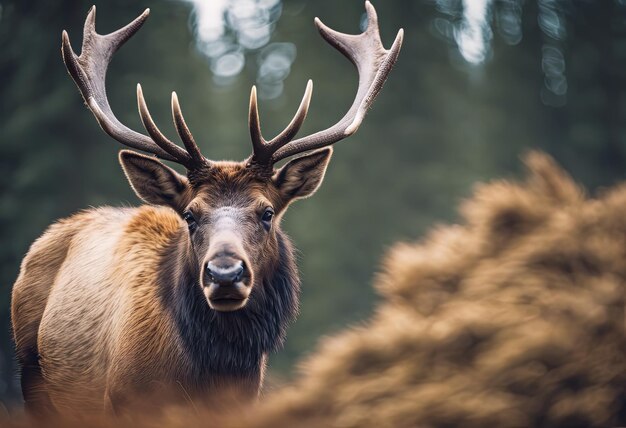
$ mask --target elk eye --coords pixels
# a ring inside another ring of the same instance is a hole
[[[190,211],[185,211],[183,214],[183,219],[186,221],[190,231],[191,231],[195,230],[196,226],[197,226],[196,221],[193,215]]]
[[[273,209],[269,208],[266,208],[261,218],[261,219],[264,223],[268,224],[272,221],[274,214],[274,213]]]

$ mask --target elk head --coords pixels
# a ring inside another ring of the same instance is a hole
[[[356,66],[359,76],[359,85],[353,104],[343,118],[330,128],[294,140],[307,114],[312,92],[312,81],[308,82],[302,101],[293,119],[279,135],[268,141],[261,134],[255,86],[250,93],[249,122],[253,153],[243,162],[212,161],[202,155],[183,117],[176,93],[172,93],[171,104],[174,124],[184,148],[172,142],[160,132],[150,115],[140,85],[136,88],[139,111],[147,135],[132,130],[121,123],[112,112],[105,92],[105,79],[108,65],[115,51],[137,32],[148,17],[149,9],[125,27],[104,36],[95,32],[95,6],[90,10],[85,23],[81,55],[77,56],[72,49],[67,32],[62,33],[62,54],[67,68],[89,108],[104,131],[122,144],[155,155],[149,156],[126,150],[120,152],[120,162],[131,185],[139,197],[147,203],[168,206],[175,210],[187,224],[192,264],[209,305],[216,310],[229,311],[244,307],[258,280],[273,269],[278,261],[277,237],[281,217],[292,201],[312,195],[320,185],[332,153],[330,145],[355,133],[380,90],[398,57],[403,35],[400,29],[391,48],[387,51],[381,43],[375,9],[367,2],[368,27],[362,34],[350,35],[336,32],[315,19],[315,23],[322,36]],[[155,158],[180,163],[187,169],[186,178]],[[278,161],[303,153],[278,169],[273,167]]]

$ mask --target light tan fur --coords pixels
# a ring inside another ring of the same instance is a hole
[[[170,329],[169,320],[155,295],[158,254],[184,224],[172,209],[145,206],[137,209],[94,209],[61,221],[50,227],[42,237],[34,243],[25,259],[13,291],[12,318],[17,351],[37,348],[48,395],[54,406],[63,412],[101,410],[104,395],[132,382],[140,387],[144,369],[159,370],[155,365],[168,366],[175,364],[176,348],[167,338]],[[129,372],[125,364],[131,360],[135,369]],[[117,377],[120,372],[125,374],[124,380]]]

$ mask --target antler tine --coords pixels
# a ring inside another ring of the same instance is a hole
[[[191,135],[182,118],[179,105],[177,109],[179,113],[174,113],[177,129],[189,153],[165,137],[156,126],[149,113],[140,85],[137,88],[137,97],[141,119],[150,137],[135,131],[122,124],[113,113],[106,95],[105,83],[108,66],[114,53],[130,38],[138,31],[148,18],[150,10],[146,9],[142,14],[124,27],[105,35],[97,34],[95,26],[96,9],[93,5],[88,14],[84,25],[81,55],[77,56],[73,50],[67,32],[62,32],[62,55],[68,71],[78,88],[83,98],[103,130],[109,135],[121,143],[132,148],[151,153],[163,159],[180,163],[189,169],[199,165],[200,160],[206,164],[206,159],[200,155]]]
[[[249,127],[253,148],[253,159],[260,163],[268,160],[267,143],[263,137],[260,127],[260,123],[257,99],[256,86],[252,86],[250,95],[249,110]],[[271,159],[271,152],[269,156]]]
[[[196,164],[202,164],[207,161],[200,151],[191,132],[187,126],[182,113],[176,92],[172,92],[171,105],[174,123],[178,133],[192,161]]]
[[[292,120],[283,131],[270,141],[270,143],[276,150],[283,146],[290,141],[291,141],[300,129],[306,118],[308,111],[310,105],[313,87],[313,82],[309,79],[301,102]]]
[[[403,29],[399,30],[393,44],[389,50],[385,49],[381,42],[376,11],[369,1],[365,1],[365,6],[368,17],[368,25],[366,31],[357,35],[351,35],[338,32],[326,26],[316,17],[315,24],[326,41],[341,52],[356,66],[359,76],[359,86],[353,104],[345,115],[334,125],[322,131],[292,141],[276,151],[272,156],[271,163],[275,163],[285,158],[307,151],[333,144],[355,133],[362,122],[365,115],[384,84],[398,57],[403,38]]]
[[[150,113],[143,95],[141,84],[137,84],[137,94],[138,108],[141,120],[144,127],[152,139],[157,145],[179,161],[182,164],[186,166],[192,164],[191,157],[180,147],[164,136],[155,123]]]
[[[254,85],[251,91],[249,115],[249,122],[251,137],[253,144],[253,155],[250,161],[262,164],[267,164],[271,162],[272,156],[276,151],[292,140],[302,126],[307,115],[311,99],[313,84],[311,80],[308,80],[304,95],[298,108],[291,122],[274,138],[268,142],[263,137],[260,128],[260,123],[258,111],[258,106],[256,94],[256,88]]]
[[[127,41],[141,28],[148,17],[150,12],[148,7],[140,16],[125,26],[113,32],[103,36],[105,38],[112,40],[113,43],[115,43],[115,51],[120,47]],[[94,14],[93,20],[94,30],[95,34],[95,5],[93,6]]]
[[[121,33],[114,33],[104,36],[97,34],[95,30],[95,20],[96,10],[94,5],[90,10],[85,21],[81,55],[77,56],[73,50],[67,33],[64,29],[62,36],[62,53],[68,72],[78,87],[86,103],[92,111],[97,121],[105,132],[122,143],[136,149],[153,153],[168,160],[177,160],[166,152],[162,150],[149,138],[122,125],[112,112],[107,99],[104,87],[104,82],[109,62],[114,52],[143,25],[149,14],[149,9],[145,10],[139,17],[123,28]]]

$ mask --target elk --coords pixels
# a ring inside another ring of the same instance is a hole
[[[251,90],[248,119],[253,151],[243,162],[215,161],[203,157],[184,119],[176,93],[172,93],[171,105],[174,124],[184,148],[165,137],[152,119],[139,84],[137,88],[138,109],[147,135],[129,129],[116,118],[106,97],[105,78],[112,55],[139,30],[148,17],[149,9],[123,28],[104,36],[95,31],[95,6],[89,12],[85,22],[81,54],[75,55],[66,30],[62,34],[62,55],[68,71],[101,128],[120,143],[153,156],[122,149],[119,155],[121,166],[134,191],[147,205],[136,208],[98,208],[87,210],[53,224],[32,246],[24,259],[12,293],[12,324],[26,408],[34,414],[118,411],[142,400],[151,401],[166,391],[189,398],[214,396],[230,388],[249,401],[260,394],[268,354],[282,345],[287,327],[297,314],[300,284],[292,243],[279,226],[286,209],[293,201],[311,196],[321,184],[332,153],[329,146],[355,133],[397,60],[403,36],[402,28],[389,51],[381,43],[375,8],[366,1],[367,29],[357,36],[340,33],[314,19],[321,36],[355,65],[360,79],[356,96],[347,113],[332,127],[294,140],[307,114],[313,90],[310,79],[293,120],[274,138],[266,141],[261,132],[255,86]],[[158,158],[185,166],[186,177],[164,164]],[[278,169],[274,164],[300,154]]]

